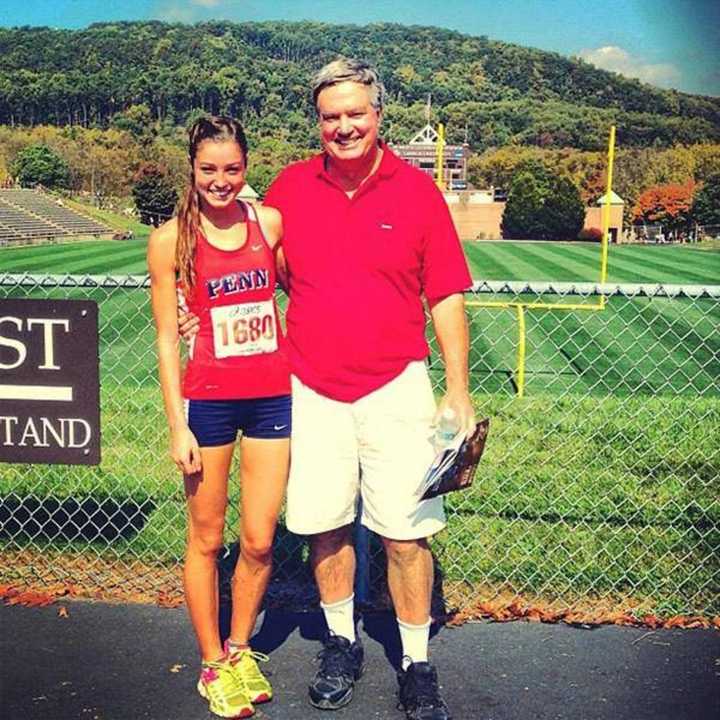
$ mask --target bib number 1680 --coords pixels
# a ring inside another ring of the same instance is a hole
[[[276,326],[273,302],[271,300],[255,303],[247,303],[210,309],[213,328],[214,351],[216,358],[221,358],[274,352],[277,348]]]

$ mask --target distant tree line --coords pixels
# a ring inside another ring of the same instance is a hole
[[[715,198],[709,178],[720,171],[720,100],[658,89],[558,55],[440,29],[383,24],[361,27],[309,23],[209,23],[194,25],[145,22],[97,24],[78,31],[41,28],[0,29],[0,179],[11,175],[24,184],[39,183],[89,194],[97,203],[110,196],[152,195],[153,182],[162,185],[162,199],[152,197],[144,206],[169,208],[187,176],[186,127],[202,113],[227,113],[241,118],[250,140],[249,183],[262,194],[282,166],[319,148],[308,84],[315,69],[340,54],[364,57],[377,64],[389,90],[382,133],[391,142],[404,143],[427,122],[427,99],[432,98],[430,123],[445,122],[450,142],[467,143],[473,151],[468,178],[472,185],[501,187],[510,193],[504,228],[508,237],[574,237],[583,206],[594,202],[605,192],[605,147],[610,124],[618,126],[614,190],[625,200],[625,224],[661,215],[655,199],[679,216],[699,196],[709,209]]]
[[[655,88],[593,67],[577,59],[441,29],[382,24],[361,27],[310,23],[244,23],[216,22],[193,25],[139,22],[97,24],[81,30],[38,28],[0,29],[0,124],[31,126],[45,124],[105,128],[132,123],[133,107],[144,106],[157,127],[184,125],[196,112],[225,113],[239,117],[253,131],[305,148],[317,144],[308,86],[313,71],[338,54],[361,56],[378,64],[387,86],[386,135],[398,142],[405,142],[418,128],[428,96],[432,97],[433,119],[447,123],[450,142],[467,141],[474,150],[513,145],[594,150],[604,147],[610,123],[618,126],[618,143],[624,147],[658,147],[720,141],[720,100]]]
[[[12,177],[29,186],[39,183],[47,187],[66,188],[75,193],[85,193],[99,204],[111,197],[130,198],[136,178],[145,176],[150,165],[162,175],[164,185],[180,190],[188,177],[185,128],[158,129],[148,121],[149,109],[137,105],[123,116],[124,121],[106,130],[86,129],[79,126],[19,128],[0,127],[0,180]],[[593,204],[604,194],[606,186],[606,157],[604,152],[581,151],[571,148],[555,149],[510,146],[471,156],[468,179],[476,187],[494,187],[512,191],[515,180],[531,169],[536,185],[539,177],[542,198],[578,196],[583,206]],[[639,201],[642,194],[652,188],[675,186],[692,189],[684,193],[690,199],[704,188],[712,188],[711,176],[720,176],[720,143],[661,149],[619,149],[616,155],[614,189],[625,200],[625,225],[640,221],[655,222],[643,208],[651,206]],[[311,148],[300,148],[287,141],[251,132],[248,181],[262,195],[274,177],[284,166],[313,152]],[[701,224],[712,224],[714,195],[708,193]],[[548,193],[551,175],[554,183],[565,177],[573,189],[566,183]],[[508,232],[530,237],[529,233],[507,227]],[[164,190],[166,198],[172,197],[171,190]],[[549,231],[537,230],[539,235],[549,235]],[[563,233],[569,238],[572,227]],[[578,206],[572,198],[568,204]]]

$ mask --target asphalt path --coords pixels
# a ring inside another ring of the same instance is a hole
[[[431,642],[431,658],[438,667],[444,694],[456,720],[718,720],[720,716],[720,632],[713,630],[656,630],[604,626],[589,630],[567,626],[518,622],[502,624],[484,622],[437,630]],[[3,720],[207,720],[212,717],[195,689],[198,664],[193,634],[184,609],[74,601],[42,608],[0,606],[0,706]],[[320,614],[267,611],[262,618],[253,646],[271,655],[269,666],[276,697],[271,703],[257,707],[257,720],[353,720],[357,719],[404,720],[396,705],[395,664],[399,655],[399,639],[394,619],[387,613],[365,613],[359,627],[366,652],[366,669],[349,707],[333,712],[315,710],[307,702],[307,684],[315,669],[315,658],[324,628]]]

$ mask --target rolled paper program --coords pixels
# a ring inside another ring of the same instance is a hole
[[[490,420],[486,418],[477,423],[475,431],[468,439],[460,433],[454,441],[441,451],[436,457],[424,478],[421,487],[421,500],[429,499],[439,495],[471,486],[479,462],[484,450],[489,428]]]

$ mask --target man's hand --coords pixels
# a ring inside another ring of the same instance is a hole
[[[178,309],[178,334],[187,342],[199,332],[199,318],[195,314]]]
[[[194,435],[186,425],[171,432],[171,457],[180,470],[186,475],[191,475],[199,472],[202,468],[200,452],[199,446]]]
[[[446,386],[448,390],[440,402],[433,422],[437,424],[444,410],[450,407],[454,412],[460,429],[469,437],[475,430],[475,415],[468,389],[468,369],[469,335],[464,306],[464,298],[462,293],[455,293],[439,300],[429,301],[431,315],[441,353],[445,364]]]
[[[470,437],[474,432],[476,428],[476,421],[474,409],[468,392],[460,392],[450,393],[445,394],[438,404],[437,410],[433,419],[433,425],[437,425],[445,409],[449,408],[453,410],[458,423],[459,430],[464,431],[466,437]]]

